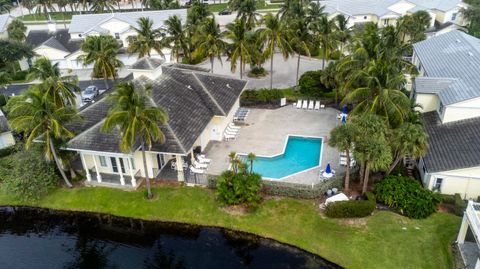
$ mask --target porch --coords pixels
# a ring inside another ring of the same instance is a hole
[[[179,181],[179,173],[181,173],[184,179],[186,184],[203,185],[208,185],[208,176],[205,174],[197,174],[191,173],[189,168],[191,164],[190,158],[187,158],[187,160],[182,160],[187,164],[182,171],[178,171],[172,167],[172,162],[178,163],[176,159],[172,159],[168,161],[166,165],[160,170],[154,168],[154,173],[156,169],[158,173],[155,173],[155,180],[170,181]]]
[[[122,186],[122,181],[119,175],[116,174],[100,173],[100,181],[96,174],[94,170],[90,170],[92,177],[90,181],[86,180],[86,185],[94,186],[113,187],[113,188],[128,189],[134,190],[138,188],[142,183],[145,178],[141,177],[138,171],[136,176],[135,174],[132,181],[132,177],[127,175],[123,176],[124,183]]]
[[[457,239],[457,241],[463,260],[467,269],[476,269],[480,268],[480,203],[469,201],[463,217],[462,223],[460,229]]]

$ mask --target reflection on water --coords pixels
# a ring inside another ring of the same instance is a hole
[[[339,268],[319,257],[276,242],[251,235],[214,228],[205,228],[190,225],[170,223],[149,222],[132,219],[112,217],[107,215],[53,211],[40,209],[4,207],[0,209],[0,268],[65,268],[69,269],[84,268],[156,268],[160,269],[211,268]]]

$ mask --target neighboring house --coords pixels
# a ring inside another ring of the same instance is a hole
[[[13,19],[13,18],[11,15],[7,14],[4,14],[0,15],[0,39],[4,39],[8,38],[8,35],[7,28],[10,23]]]
[[[457,238],[457,243],[463,260],[467,269],[480,269],[480,203],[476,203],[470,200],[465,211]]]
[[[460,25],[464,24],[459,12],[461,8],[467,6],[460,0],[329,0],[320,2],[326,6],[325,10],[331,18],[339,14],[342,14],[349,18],[349,22],[350,26],[372,22],[376,23],[381,27],[389,25],[395,25],[397,20],[402,16],[408,14],[412,14],[421,10],[428,12],[432,18],[430,27],[433,28],[436,24],[440,26],[446,23],[454,23]]]
[[[15,141],[11,131],[7,120],[2,111],[0,109],[0,149],[2,149],[10,146],[15,145]]]
[[[455,30],[414,44],[413,62],[421,74],[413,81],[412,98],[423,107],[419,109],[424,113],[425,127],[429,137],[429,149],[427,155],[419,161],[420,172],[425,187],[448,194],[460,193],[463,198],[477,198],[480,194],[480,40],[465,33]]]
[[[149,17],[153,22],[153,29],[164,28],[165,21],[170,17],[176,15],[185,23],[187,16],[187,9],[174,9],[172,10],[147,11],[137,12],[112,13],[73,15],[69,28],[69,32],[73,40],[84,40],[87,36],[96,35],[103,35],[107,34],[115,37],[122,45],[124,48],[128,46],[127,37],[137,34],[132,27],[138,28],[137,21],[142,17]],[[163,52],[168,63],[170,60],[170,51],[166,49]]]
[[[193,158],[194,150],[199,151],[204,150],[210,141],[222,141],[222,134],[229,123],[233,121],[233,116],[239,105],[239,98],[247,83],[243,80],[212,74],[206,69],[180,64],[165,64],[163,60],[152,58],[143,58],[131,66],[133,73],[133,82],[139,86],[150,85],[152,90],[152,105],[162,108],[168,113],[169,119],[168,123],[160,126],[166,138],[165,144],[154,143],[152,148],[147,153],[147,171],[144,171],[141,151],[137,142],[132,153],[124,153],[119,149],[120,133],[116,128],[108,134],[101,131],[110,106],[105,97],[110,91],[102,94],[100,98],[80,111],[83,121],[71,124],[69,128],[76,134],[67,144],[66,148],[79,153],[87,178],[87,184],[129,188],[135,188],[141,183],[136,180],[148,174],[151,178],[157,178],[184,181],[191,176],[182,165]],[[171,169],[171,160],[176,161],[176,170]]]

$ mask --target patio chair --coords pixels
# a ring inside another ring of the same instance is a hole
[[[302,105],[303,100],[298,100],[296,104],[296,108],[299,109],[303,106]]]
[[[312,100],[310,100],[308,104],[308,110],[313,110],[314,108],[314,101]]]
[[[308,100],[304,100],[302,105],[302,109],[307,109],[308,107]]]
[[[208,164],[211,162],[211,159],[206,158],[205,155],[203,155],[199,154],[198,156],[197,154],[197,158],[198,162]]]
[[[238,132],[231,131],[227,129],[224,131],[225,136],[226,135],[230,135],[234,136],[238,135]]]
[[[224,137],[226,141],[233,140],[237,139],[236,138],[236,137],[237,136],[233,135],[224,134]]]
[[[238,128],[232,128],[229,126],[227,126],[227,128],[225,130],[232,133],[239,133],[240,131],[240,129]]]
[[[319,110],[320,108],[320,101],[315,101],[315,105],[314,108],[315,110]]]
[[[229,127],[233,129],[239,129],[237,130],[241,129],[241,127],[236,125],[232,122],[228,124],[228,128]]]
[[[324,104],[321,104],[320,107],[321,109],[325,109],[326,108]]]
[[[194,161],[193,166],[194,167],[198,169],[206,169],[208,166],[208,164],[203,164],[196,161]]]
[[[201,169],[198,169],[190,165],[190,172],[192,173],[201,174],[205,173],[205,170]]]

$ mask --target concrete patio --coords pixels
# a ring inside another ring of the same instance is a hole
[[[309,184],[320,182],[319,175],[321,169],[325,168],[326,164],[330,163],[333,169],[340,173],[344,170],[339,164],[339,152],[334,148],[329,147],[327,142],[330,131],[341,122],[337,118],[339,111],[331,108],[316,110],[311,110],[297,109],[290,105],[282,108],[272,110],[264,109],[251,109],[247,119],[241,129],[239,134],[235,140],[218,142],[211,142],[205,151],[208,158],[213,160],[207,171],[208,174],[214,175],[218,175],[223,171],[228,169],[228,154],[233,151],[239,153],[247,153],[252,152],[258,155],[272,155],[281,154],[288,135],[314,136],[323,138],[323,143],[321,155],[321,167],[313,169],[281,179],[286,182]]]

